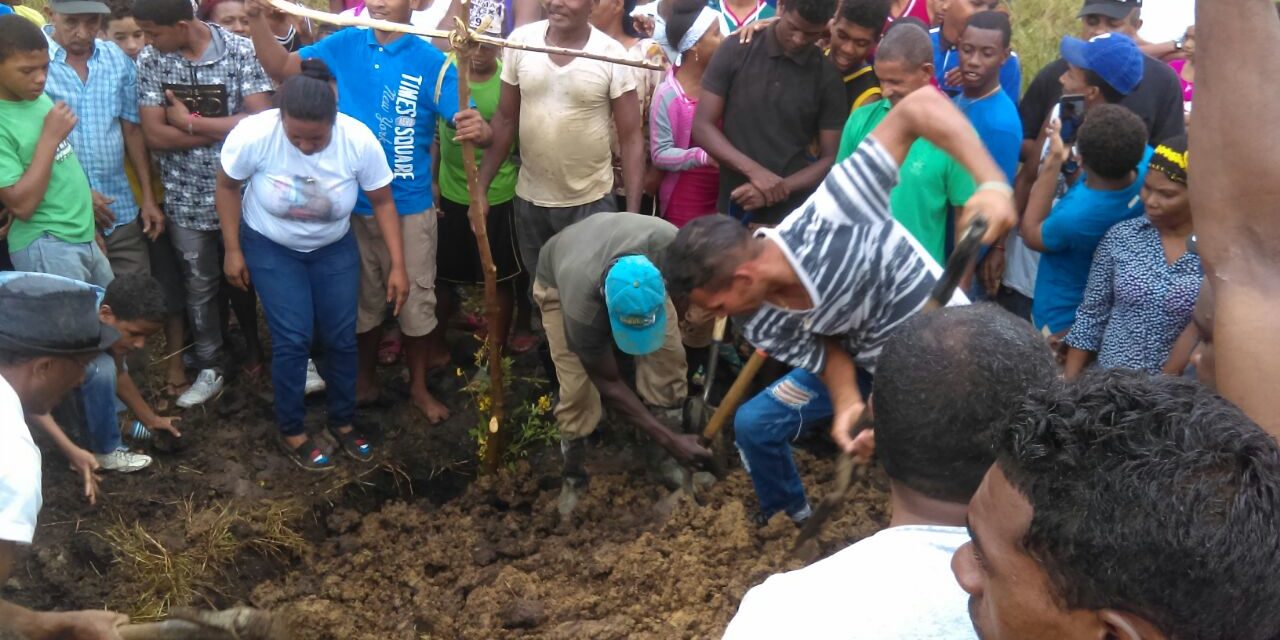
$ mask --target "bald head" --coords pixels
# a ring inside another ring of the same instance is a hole
[[[933,49],[928,32],[913,19],[900,19],[887,31],[876,51],[874,70],[879,80],[883,97],[893,106],[907,95],[929,84],[934,74]]]
[[[876,59],[904,63],[907,67],[915,68],[933,61],[933,47],[928,32],[914,21],[901,21],[896,23],[887,31],[876,50]]]

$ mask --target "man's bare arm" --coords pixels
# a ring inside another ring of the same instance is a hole
[[[1003,238],[1017,221],[1012,195],[1003,170],[996,164],[965,115],[943,94],[931,86],[926,86],[910,94],[891,110],[871,134],[900,165],[903,161],[910,147],[917,139],[926,139],[956,160],[972,176],[979,187],[966,205],[961,220],[965,225],[978,212],[982,213],[989,225],[984,244],[992,244]],[[986,185],[1005,185],[994,189]]]
[[[624,187],[626,197],[625,210],[632,212],[640,212],[646,161],[646,147],[642,132],[642,117],[638,97],[635,91],[630,91],[611,101],[613,115],[619,139]]]
[[[1197,98],[1191,137],[1195,176],[1190,195],[1198,249],[1205,263],[1208,283],[1216,299],[1214,334],[1218,390],[1274,436],[1280,436],[1280,397],[1274,392],[1276,380],[1280,379],[1280,343],[1273,339],[1280,324],[1280,217],[1274,205],[1280,198],[1280,148],[1274,137],[1240,123],[1273,121],[1280,113],[1280,85],[1255,80],[1280,74],[1280,23],[1272,0],[1218,0],[1197,6]]]

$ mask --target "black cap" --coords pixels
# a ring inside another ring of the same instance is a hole
[[[1142,7],[1142,0],[1085,0],[1083,7],[1078,15],[1079,19],[1089,15],[1102,15],[1114,19],[1122,19],[1128,17],[1132,11]]]
[[[27,356],[78,356],[104,351],[121,338],[118,332],[100,322],[98,312],[102,289],[76,280],[41,273],[10,272],[0,274],[0,349]]]

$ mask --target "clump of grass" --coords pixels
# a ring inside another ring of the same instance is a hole
[[[306,540],[292,527],[301,515],[301,509],[291,503],[272,503],[247,511],[219,504],[197,509],[189,498],[177,506],[183,540],[167,544],[136,521],[129,523],[120,518],[100,535],[112,548],[118,566],[112,600],[138,621],[161,619],[172,607],[210,603],[208,594],[221,593],[228,580],[227,571],[243,553],[255,553],[279,559],[295,555],[303,549]]]
[[[1080,26],[1076,17],[1082,4],[1079,0],[1007,0],[1013,23],[1013,47],[1020,57],[1024,90],[1040,69],[1058,57],[1059,43],[1063,35],[1079,35]]]

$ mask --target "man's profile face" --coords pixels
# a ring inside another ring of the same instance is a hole
[[[730,316],[753,312],[763,306],[765,297],[765,289],[760,279],[744,273],[735,273],[726,286],[715,289],[708,288],[694,289],[689,296],[689,303],[705,310],[715,316]]]
[[[65,395],[83,382],[86,368],[98,354],[91,354],[76,356],[40,357],[28,363],[27,374],[34,378],[35,397],[23,397],[23,407],[26,412],[34,414],[47,414],[60,402]]]
[[[785,10],[785,4],[780,4],[781,13],[778,21],[775,26],[775,35],[781,47],[787,55],[794,55],[816,44],[827,31],[827,22],[812,23],[808,21],[795,11]]]
[[[1069,63],[1067,71],[1062,74],[1059,79],[1063,90],[1063,95],[1085,95],[1089,88],[1084,70]]]
[[[929,84],[933,75],[933,64],[926,64],[914,68],[904,60],[895,60],[877,59],[874,64],[874,70],[881,86],[882,95],[891,105],[895,105],[909,94]]]
[[[968,520],[971,540],[957,550],[952,560],[952,569],[958,583],[969,595],[969,612],[977,635],[984,640],[1031,640],[1049,638],[1064,640],[1094,640],[1102,637],[1094,615],[1088,611],[1066,611],[1059,607],[1050,587],[1048,576],[1038,562],[1021,548],[1021,542],[1031,522],[1033,513],[1031,505],[1007,480],[998,465],[992,465],[970,502]]]
[[[830,22],[830,57],[835,66],[842,72],[848,72],[863,64],[876,41],[874,30],[854,23],[837,16]]]
[[[997,30],[980,29],[971,27],[965,29],[959,44],[960,69],[962,78],[962,85],[967,89],[982,89],[998,83],[1000,71],[1010,52],[1003,42],[1003,34]]]
[[[1107,33],[1121,33],[1132,38],[1136,36],[1136,27],[1134,23],[1129,17],[1121,18],[1112,18],[1098,14],[1090,14],[1082,17],[1082,34],[1081,38],[1087,41],[1099,35]]]
[[[46,14],[53,27],[53,39],[59,44],[70,54],[76,56],[84,56],[92,53],[97,35],[101,28],[105,16],[98,14],[65,14],[50,11],[46,8]]]

